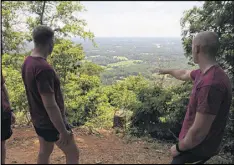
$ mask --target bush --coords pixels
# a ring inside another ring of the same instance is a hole
[[[141,105],[135,112],[132,118],[132,123],[131,128],[134,128],[134,134],[139,136],[143,134],[149,134],[155,138],[171,140],[175,140],[175,136],[177,137],[180,131],[188,102],[189,98],[189,92],[191,87],[191,83],[184,83],[182,86],[165,89],[161,88],[161,86],[156,85],[153,87],[143,89],[138,96],[141,103]]]
[[[92,128],[105,129],[109,129],[111,128],[113,124],[114,108],[115,107],[109,106],[110,107],[104,106],[99,106],[95,112],[95,117],[93,116],[89,118],[85,124],[85,126],[91,127]]]
[[[2,67],[2,72],[6,82],[6,87],[9,94],[9,99],[11,104],[11,108],[17,111],[26,111],[28,108],[28,104],[26,96],[26,94],[22,78],[21,73],[21,66],[23,63],[23,56],[19,56],[20,58],[21,59],[17,59],[17,56],[13,56],[6,54],[5,53],[2,57],[2,61],[3,65],[5,64],[5,66]]]
[[[129,130],[130,133],[136,136],[150,135],[152,137],[160,139],[165,140],[175,141],[179,135],[185,115],[189,99],[190,92],[192,88],[192,83],[187,82],[179,86],[174,87],[165,89],[160,88],[160,86],[156,85],[153,87],[143,89],[139,94],[138,98],[140,102],[140,106],[135,110],[131,120],[131,126]],[[231,153],[233,156],[234,150],[234,142],[233,138],[234,132],[234,126],[233,122],[234,116],[234,99],[233,97],[229,118],[225,132],[223,140],[223,153]]]
[[[234,154],[234,142],[233,138],[234,132],[234,121],[233,123],[234,119],[234,97],[232,100],[231,110],[230,108],[230,114],[227,122],[227,126],[225,132],[223,140],[223,145],[224,145],[223,150],[226,154],[226,152],[230,152],[233,156]]]
[[[16,119],[16,123],[14,124],[19,125],[28,125],[30,123],[31,117],[30,119],[30,114],[28,112],[24,111],[16,111],[14,112]]]

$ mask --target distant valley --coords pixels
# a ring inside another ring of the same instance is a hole
[[[98,38],[94,38],[97,45],[95,48],[91,41],[84,41],[83,39],[73,38],[72,41],[76,43],[82,43],[84,50],[86,56],[85,59],[99,65],[104,66],[105,70],[101,75],[102,80],[104,84],[112,84],[114,81],[123,79],[131,75],[137,75],[141,74],[148,79],[153,80],[156,78],[152,76],[152,70],[156,68],[192,68],[188,64],[188,59],[185,58],[182,43],[180,38]],[[33,43],[27,44],[27,49],[31,49],[33,47]]]

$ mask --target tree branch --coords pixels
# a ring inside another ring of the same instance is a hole
[[[41,12],[40,24],[43,25],[43,13],[44,15],[46,1],[43,1],[42,14]]]
[[[50,22],[50,28],[53,24],[53,22],[56,16],[57,15],[53,15]]]
[[[173,136],[177,141],[179,140],[177,136],[169,129],[168,130]]]

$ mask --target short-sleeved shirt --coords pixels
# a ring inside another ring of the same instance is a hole
[[[219,150],[219,149],[223,136],[230,109],[232,97],[231,83],[229,78],[219,65],[214,65],[203,74],[200,69],[191,72],[191,77],[194,83],[187,110],[186,114],[181,131],[179,136],[179,140],[182,140],[186,135],[188,131],[193,124],[195,119],[196,111],[201,113],[206,114],[216,115],[215,119],[207,136],[204,141],[193,149],[196,154],[203,156],[212,156],[216,154]]]
[[[5,80],[1,72],[1,111],[4,112],[10,112],[11,109],[9,99],[8,101],[9,98],[7,96],[7,92],[6,94],[4,88]]]
[[[55,99],[59,108],[60,108],[61,114],[66,125],[65,113],[64,102],[63,97],[60,86],[60,82],[59,78],[53,68],[48,63],[44,58],[40,57],[36,57],[28,56],[25,60],[23,65],[22,68],[22,76],[24,83],[26,91],[29,107],[29,109],[31,116],[33,124],[36,128],[49,129],[55,129],[55,128],[47,113],[42,100],[41,95],[42,94],[54,93],[55,97]]]

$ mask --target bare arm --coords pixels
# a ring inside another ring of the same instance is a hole
[[[164,70],[160,70],[159,73],[162,74],[169,74],[177,79],[184,81],[188,81],[192,80],[191,75],[190,77],[191,72],[190,70],[186,70],[170,69],[162,69]]]
[[[197,146],[198,145],[205,139],[208,134],[213,122],[215,118],[215,115],[205,114],[204,114],[197,112],[194,123],[183,140],[179,143],[179,149],[183,151],[189,150]]]
[[[46,110],[50,118],[50,119],[54,125],[55,127],[59,132],[59,133],[63,134],[67,131],[61,114],[60,110],[56,102],[55,97],[53,93],[49,93],[47,94],[41,94],[41,97]]]
[[[67,132],[61,112],[59,108],[55,99],[54,85],[55,83],[55,74],[53,70],[45,70],[41,72],[36,76],[37,84],[37,85],[42,101],[44,106],[51,121],[59,133],[63,134]]]

